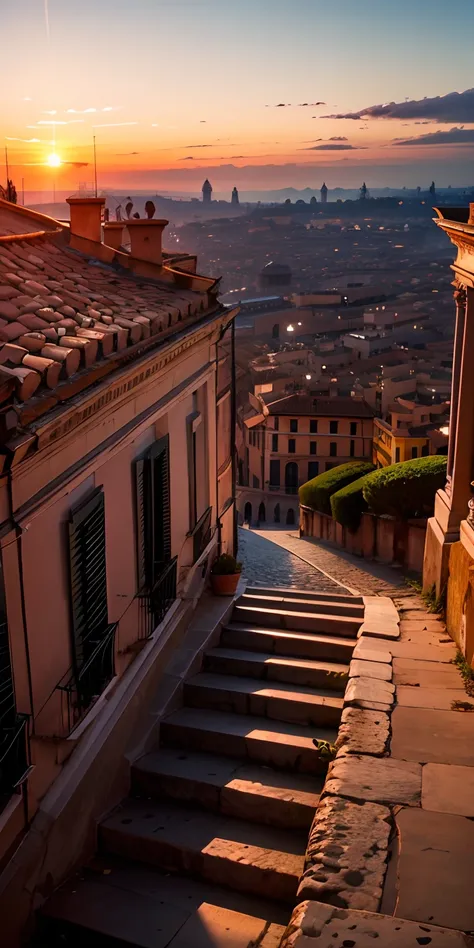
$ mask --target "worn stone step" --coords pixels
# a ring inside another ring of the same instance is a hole
[[[355,638],[362,623],[361,618],[356,616],[336,616],[323,613],[310,613],[282,608],[274,608],[243,605],[235,605],[232,614],[232,621],[272,628],[277,628],[315,633],[319,632],[333,636],[342,636]]]
[[[205,809],[231,816],[282,828],[310,829],[324,781],[322,777],[311,776],[279,771],[258,764],[244,763],[241,760],[180,749],[162,747],[140,759],[132,769],[132,787],[134,794],[150,797],[162,797],[200,806]]]
[[[308,687],[279,683],[270,686],[256,679],[202,672],[184,683],[184,700],[186,705],[195,708],[208,708],[245,715],[255,715],[281,721],[298,722],[309,725],[338,727],[343,707],[343,698],[335,695],[329,691],[324,694]]]
[[[274,900],[292,904],[295,898],[298,882],[303,870],[306,836],[303,832],[277,829],[162,801],[127,800],[99,826],[99,840],[101,849],[136,861],[158,866],[165,870],[187,874],[255,895],[270,896]]]
[[[307,589],[294,589],[291,587],[271,587],[247,586],[245,592],[249,594],[276,596],[286,596],[292,599],[311,599],[330,602],[345,602],[363,606],[364,601],[362,596],[329,592],[312,592]]]
[[[278,596],[276,592],[272,595],[263,595],[255,591],[242,594],[237,601],[236,605],[256,607],[260,609],[271,608],[279,608],[289,612],[307,612],[313,614],[339,615],[359,618],[361,624],[364,616],[364,606],[352,603],[324,600],[316,598],[293,598],[282,595]]]
[[[348,676],[349,664],[277,656],[270,653],[249,651],[222,647],[207,650],[204,657],[204,670],[224,674],[245,676],[263,680],[283,682],[331,690],[343,693]]]
[[[266,718],[191,708],[183,708],[174,712],[160,723],[160,741],[165,746],[180,747],[249,760],[284,770],[318,774],[325,773],[327,766],[320,756],[313,742],[314,739],[335,743],[337,736],[337,728],[323,727],[313,727],[276,721]]]
[[[278,907],[267,899],[259,899],[206,882],[183,876],[165,874],[156,869],[134,863],[123,862],[108,855],[94,859],[93,867],[83,871],[57,890],[41,910],[38,935],[35,944],[42,948],[86,948],[180,948],[217,948],[248,948],[249,943],[267,945],[261,934],[269,940],[271,948],[276,948],[284,932],[288,911],[286,907]]]
[[[221,645],[225,647],[261,652],[269,652],[275,654],[298,658],[323,659],[338,662],[350,662],[356,642],[353,638],[308,633],[255,626],[236,623],[229,623],[223,628],[221,636]]]

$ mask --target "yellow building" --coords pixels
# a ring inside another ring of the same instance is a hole
[[[387,466],[402,461],[406,461],[431,454],[429,437],[411,434],[408,429],[396,429],[388,422],[378,418],[374,418],[373,451],[373,463],[378,468]]]

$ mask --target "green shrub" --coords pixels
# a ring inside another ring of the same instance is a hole
[[[389,515],[405,520],[412,518],[429,516],[433,513],[435,496],[438,489],[445,486],[447,457],[436,455],[398,463],[375,471],[367,478],[363,488],[363,496],[372,512],[378,515]]]
[[[346,486],[331,496],[330,500],[332,515],[336,521],[346,527],[352,532],[356,532],[360,524],[362,513],[368,509],[368,505],[363,495],[363,487],[369,475],[366,474]]]
[[[331,505],[330,500],[331,496],[353,481],[374,470],[373,465],[367,461],[347,462],[317,476],[299,488],[299,500],[302,505],[325,514],[331,515]]]
[[[212,575],[234,575],[242,571],[242,563],[238,562],[231,554],[223,553],[215,560],[211,570]]]

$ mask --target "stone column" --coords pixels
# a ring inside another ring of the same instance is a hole
[[[458,381],[457,401],[457,416],[450,488],[450,498],[449,533],[459,529],[460,522],[467,517],[469,501],[471,497],[471,483],[474,471],[474,301],[474,290],[469,288],[467,294],[462,345],[461,363]]]
[[[450,417],[449,445],[448,452],[446,492],[451,497],[451,486],[455,451],[459,396],[459,385],[461,370],[463,341],[464,335],[466,306],[467,298],[466,289],[462,284],[458,284],[454,293],[456,304],[456,318],[453,357]]]

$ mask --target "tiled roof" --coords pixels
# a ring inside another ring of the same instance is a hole
[[[375,413],[364,400],[345,396],[316,397],[300,394],[296,394],[275,401],[267,406],[271,415],[299,415],[337,417],[372,418]]]
[[[117,264],[108,265],[69,248],[67,231],[37,233],[48,229],[31,219],[30,224],[19,213],[17,227],[22,226],[24,239],[17,237],[0,236],[0,406],[8,400],[19,407],[26,402],[24,415],[31,419],[82,390],[118,366],[127,348],[136,347],[138,354],[156,339],[157,344],[181,328],[180,323],[193,320],[210,308],[216,309],[216,301],[211,290],[212,280],[200,291],[182,288],[172,281],[171,273],[166,280],[138,278]],[[9,224],[15,217],[15,212],[1,210],[1,226],[7,213]],[[184,275],[182,283],[191,281]]]

